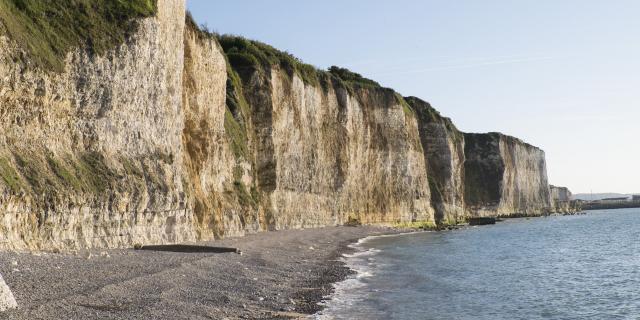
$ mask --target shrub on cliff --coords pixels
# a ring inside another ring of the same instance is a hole
[[[29,60],[38,66],[48,70],[59,71],[63,70],[65,57],[74,47],[87,46],[90,51],[96,54],[100,54],[122,43],[137,27],[136,18],[148,17],[154,15],[157,10],[156,0],[74,0],[54,1],[32,0],[0,0],[0,20],[6,32],[15,41],[29,54]]]
[[[320,79],[321,72],[311,65],[303,63],[301,60],[285,51],[281,51],[269,45],[257,41],[249,40],[243,37],[230,35],[221,35],[218,40],[228,58],[231,65],[235,68],[251,68],[259,70],[267,69],[273,66],[278,66],[290,72],[298,74],[305,83],[318,84]]]
[[[326,71],[319,70],[314,66],[304,63],[298,58],[285,51],[281,51],[271,46],[258,41],[250,40],[240,36],[228,35],[218,36],[218,41],[223,49],[231,66],[237,70],[247,69],[256,70],[265,70],[277,66],[297,75],[306,83],[316,85],[320,84],[324,86],[332,78],[341,82],[349,88],[356,86],[371,88],[382,88],[378,82],[366,78],[359,74],[344,68],[333,66]]]
[[[349,84],[356,84],[361,86],[376,87],[381,87],[379,83],[370,79],[364,77],[358,73],[353,72],[345,68],[335,66],[331,66],[328,70],[331,74],[335,76],[341,80]]]

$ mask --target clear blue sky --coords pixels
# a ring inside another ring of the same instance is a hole
[[[452,118],[461,130],[469,132],[497,131],[516,136],[546,150],[550,183],[569,187],[574,192],[640,192],[640,0],[532,0],[528,1],[460,0],[404,0],[242,1],[188,0],[188,6],[197,21],[220,33],[236,34],[268,43],[320,68],[337,65],[349,68],[396,90],[405,96],[414,95],[431,102],[441,113]]]

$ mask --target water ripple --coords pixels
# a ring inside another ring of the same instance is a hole
[[[347,263],[359,275],[337,285],[335,293],[317,319],[576,319],[640,319],[640,278],[640,209],[626,209],[611,211],[594,211],[585,216],[557,217],[533,219],[513,219],[496,225],[453,232],[425,233],[368,239],[357,244],[358,253],[344,258]]]

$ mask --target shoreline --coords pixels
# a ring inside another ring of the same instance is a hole
[[[227,319],[305,319],[325,308],[320,303],[332,294],[335,284],[354,274],[341,259],[343,255],[355,251],[350,245],[371,236],[396,235],[409,231],[390,227],[358,226],[267,232],[204,243],[195,243],[199,247],[181,246],[161,246],[146,250],[123,249],[82,251],[77,254],[0,252],[0,271],[18,301],[19,309],[0,313],[0,319],[51,319],[70,318],[93,319],[180,319],[204,318]],[[242,254],[235,253],[235,248],[241,250]]]
[[[19,308],[0,313],[0,319],[48,319],[71,318],[94,319],[182,319],[199,318],[234,319],[307,319],[323,310],[333,297],[335,286],[358,273],[347,265],[348,255],[358,251],[357,246],[373,238],[407,235],[424,232],[445,231],[450,229],[436,230],[379,226],[339,226],[334,227],[266,232],[220,240],[182,245],[150,246],[141,249],[84,250],[77,253],[17,252],[0,252],[0,271],[16,298]],[[458,225],[454,229],[475,228]]]
[[[331,300],[335,290],[335,286],[339,283],[349,279],[350,277],[359,274],[356,270],[351,269],[347,264],[346,259],[348,259],[347,255],[357,253],[358,249],[356,247],[371,239],[383,237],[393,237],[425,232],[434,232],[434,230],[416,230],[391,228],[386,230],[388,232],[380,234],[366,235],[360,238],[348,240],[340,243],[336,249],[326,261],[324,265],[325,270],[322,276],[316,279],[312,279],[309,286],[318,290],[302,291],[300,295],[306,302],[304,308],[297,310],[309,316],[315,315],[326,308],[322,303]]]
[[[373,239],[388,237],[394,237],[418,234],[432,232],[447,231],[447,229],[441,230],[435,230],[413,229],[402,228],[400,229],[392,229],[393,232],[375,235],[368,235],[356,240],[345,243],[336,252],[337,259],[329,260],[334,264],[334,268],[337,267],[345,269],[347,271],[338,277],[321,279],[329,288],[322,297],[313,296],[311,301],[313,301],[315,308],[307,311],[313,311],[310,316],[320,316],[320,319],[325,319],[321,316],[327,316],[320,313],[328,307],[326,303],[330,303],[335,297],[336,288],[347,281],[352,280],[354,276],[359,278],[361,271],[355,270],[349,264],[349,259],[359,254],[367,254],[368,250],[364,250],[360,246]]]

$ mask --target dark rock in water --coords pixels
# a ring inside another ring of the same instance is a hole
[[[473,226],[476,225],[486,225],[495,224],[496,222],[496,218],[494,217],[477,217],[473,218],[469,218],[469,225]]]

